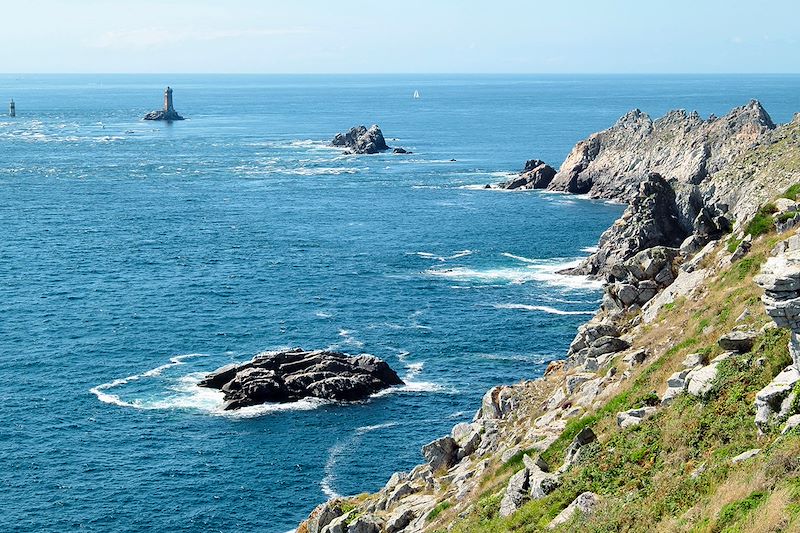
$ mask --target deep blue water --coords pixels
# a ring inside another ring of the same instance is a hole
[[[583,255],[621,212],[622,207],[554,194],[483,191],[470,186],[498,181],[534,156],[558,164],[577,141],[636,106],[656,116],[675,106],[718,114],[759,97],[776,121],[787,121],[800,106],[800,76],[630,77],[386,76],[382,77],[244,76],[18,76],[0,75],[0,102],[16,98],[18,118],[0,118],[0,521],[13,531],[287,531],[328,496],[379,489],[393,471],[421,463],[420,446],[472,416],[489,386],[539,376],[547,362],[562,355],[578,326],[596,307],[600,291],[585,280],[554,275],[558,267]],[[296,405],[258,408],[233,415],[220,413],[218,396],[193,386],[200,375],[225,363],[247,360],[260,351],[290,346],[374,353],[390,362],[409,385],[359,405]],[[378,122],[392,144],[414,150],[414,155],[345,156],[324,144],[335,133],[356,124]],[[159,107],[166,83],[174,87],[177,110],[191,119],[171,125],[138,120],[145,112]]]

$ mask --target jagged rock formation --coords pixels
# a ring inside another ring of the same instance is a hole
[[[697,185],[722,168],[775,125],[760,103],[754,100],[742,107],[736,108],[724,117],[704,120],[695,112],[687,113],[683,110],[671,111],[655,121],[637,108],[622,117],[610,128],[595,134],[577,144],[561,166],[549,189],[625,201],[637,191],[639,182],[652,171],[681,183]]]
[[[517,176],[505,182],[498,185],[498,188],[510,190],[523,189],[546,189],[556,175],[556,170],[545,162],[540,160],[535,159],[527,161],[524,170]]]
[[[377,125],[373,125],[368,128],[362,125],[353,127],[347,132],[337,134],[332,141],[332,146],[342,147],[347,148],[346,153],[357,154],[373,154],[388,150],[389,146],[386,143],[382,132]]]
[[[734,109],[726,117],[702,120],[696,112],[689,114],[682,110],[673,111],[654,121],[639,110],[630,111],[609,129],[595,134],[577,144],[560,168],[547,189],[619,200],[630,204],[621,220],[604,234],[598,252],[573,272],[594,275],[603,273],[612,264],[628,258],[636,252],[654,245],[678,246],[688,237],[692,237],[692,252],[731,229],[731,221],[726,217],[733,204],[725,202],[730,198],[716,193],[715,176],[739,155],[759,141],[768,137],[775,125],[759,102],[753,100],[745,106]]]
[[[765,290],[762,297],[767,313],[777,326],[791,329],[791,338],[789,348],[793,363],[782,372],[768,385],[756,395],[756,423],[762,431],[767,431],[769,426],[786,418],[795,399],[794,388],[800,380],[800,236],[794,236],[776,247],[776,256],[769,258],[763,266],[760,275],[753,280]]]
[[[288,402],[310,397],[336,401],[352,401],[361,400],[383,389],[403,383],[396,373],[383,361],[371,355],[350,356],[342,353],[323,351],[305,351],[299,348],[285,351],[269,352],[258,355],[245,364],[226,366],[209,375],[200,382],[198,386],[218,389],[225,393],[225,411],[270,402]]]

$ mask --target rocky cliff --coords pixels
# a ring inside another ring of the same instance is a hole
[[[637,111],[575,148],[550,186],[573,182],[594,196],[631,199],[624,215],[602,238],[599,252],[584,265],[584,272],[603,274],[607,282],[598,314],[580,328],[563,361],[552,362],[542,378],[489,390],[471,422],[456,424],[451,433],[422,447],[425,463],[408,472],[396,472],[378,493],[329,502],[317,508],[298,531],[323,533],[557,531],[787,531],[800,529],[800,460],[800,374],[796,367],[800,348],[800,236],[795,235],[800,218],[800,119],[776,129],[759,104],[753,102],[721,119],[706,120],[677,111],[654,122]]]

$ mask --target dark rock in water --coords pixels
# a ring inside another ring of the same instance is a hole
[[[337,401],[359,401],[381,390],[404,383],[386,362],[371,355],[365,354],[354,356],[336,352],[320,351],[307,351],[297,348],[289,350],[259,354],[247,363],[226,366],[207,376],[197,385],[220,390],[224,393],[225,411],[269,402],[284,403],[311,397]]]
[[[343,147],[347,149],[348,153],[359,154],[373,154],[390,149],[386,143],[382,132],[377,125],[373,125],[368,128],[362,125],[351,128],[348,132],[337,134],[332,141],[333,146]]]
[[[511,190],[518,189],[545,189],[551,182],[556,174],[556,170],[543,161],[534,159],[527,161],[523,172],[518,176],[499,185],[499,188]]]
[[[144,120],[163,121],[175,121],[186,120],[174,110],[169,111],[159,110],[157,111],[153,111],[148,113],[144,116]]]
[[[411,151],[409,151],[401,147],[397,147],[393,149],[393,153],[396,154],[413,154],[413,152]]]

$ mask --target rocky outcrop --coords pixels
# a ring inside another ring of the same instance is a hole
[[[538,463],[525,454],[523,461],[524,467],[510,478],[500,504],[499,516],[508,516],[512,514],[528,501],[543,498],[559,486],[558,477],[542,470]]]
[[[152,111],[146,114],[143,118],[144,120],[153,121],[165,121],[169,122],[174,121],[181,121],[185,119],[173,109],[171,110],[160,110]]]
[[[642,180],[653,171],[680,183],[697,185],[727,164],[775,125],[760,103],[754,100],[742,107],[736,108],[724,117],[704,120],[695,112],[689,113],[682,110],[671,111],[656,121],[637,109],[626,114],[610,128],[595,134],[577,144],[561,166],[548,189],[626,201],[636,193]]]
[[[674,189],[660,174],[652,173],[640,183],[623,215],[601,237],[597,251],[582,264],[568,272],[575,274],[595,275],[607,272],[642,251],[657,246],[678,248],[689,233],[679,224],[679,216]]]
[[[347,132],[337,134],[331,142],[333,146],[345,148],[347,153],[356,154],[373,154],[388,150],[390,148],[386,143],[382,132],[377,125],[373,125],[368,128],[362,125],[353,127]]]
[[[600,501],[600,497],[596,494],[588,491],[581,494],[553,519],[548,525],[548,529],[552,529],[569,521],[578,513],[585,515],[591,514]]]
[[[207,376],[197,385],[220,390],[224,393],[225,404],[223,409],[230,410],[270,402],[290,402],[310,397],[336,401],[353,401],[365,399],[370,395],[392,386],[404,384],[387,363],[371,355],[365,354],[354,356],[330,351],[305,351],[298,348],[290,350],[264,353],[243,364],[226,366]]]
[[[552,167],[543,161],[535,159],[527,161],[524,170],[517,176],[505,182],[498,185],[498,188],[510,190],[523,189],[546,189],[556,175],[556,170]]]
[[[767,313],[778,327],[789,328],[791,332],[789,347],[792,363],[773,379],[771,383],[758,392],[755,399],[756,413],[755,422],[761,431],[766,432],[773,425],[781,422],[794,413],[790,411],[795,401],[795,386],[800,380],[800,236],[796,235],[780,243],[775,250],[776,255],[768,259],[762,267],[760,274],[753,279],[765,291],[762,300]]]

